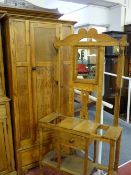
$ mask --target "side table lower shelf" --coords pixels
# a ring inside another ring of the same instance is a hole
[[[41,162],[41,167],[43,167],[47,166],[56,170],[57,171],[58,171],[71,175],[83,175],[83,169],[84,163],[84,159],[76,154],[70,154],[72,155],[66,154],[62,156],[62,161],[60,169],[57,168],[57,157],[56,159],[54,151],[51,151],[49,152],[45,155],[43,160]],[[94,163],[90,160],[88,160],[88,175],[91,175],[94,168],[97,169],[101,168],[100,167],[99,164]],[[113,175],[117,175],[116,171],[115,173],[114,171]]]

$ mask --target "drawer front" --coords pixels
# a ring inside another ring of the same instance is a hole
[[[59,135],[55,137],[59,140],[56,140],[61,144],[74,148],[84,149],[85,147],[86,141],[84,137],[79,136],[69,133],[63,132],[59,132],[61,133],[56,133]]]
[[[20,152],[21,158],[22,166],[26,166],[34,163],[39,161],[39,147],[36,147],[23,151]]]
[[[6,114],[6,106],[4,105],[0,105],[0,118],[5,118]]]

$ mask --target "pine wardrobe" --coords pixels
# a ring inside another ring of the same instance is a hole
[[[52,112],[57,110],[60,105],[61,109],[61,112],[66,115],[66,108],[68,101],[68,92],[70,61],[67,59],[69,52],[68,48],[61,49],[61,51],[56,50],[53,44],[56,39],[62,39],[73,32],[73,28],[74,22],[64,21],[59,20],[60,15],[58,12],[44,11],[40,11],[42,12],[28,10],[14,9],[6,8],[7,12],[1,21],[2,29],[3,46],[5,70],[6,88],[7,94],[11,101],[11,111],[14,145],[16,168],[19,175],[31,168],[38,165],[39,156],[38,127],[38,120],[43,117]],[[46,146],[43,150],[43,154],[46,153]],[[61,95],[60,103],[58,103],[60,97]],[[59,74],[58,72],[62,72]]]

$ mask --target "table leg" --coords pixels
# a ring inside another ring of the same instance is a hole
[[[89,140],[87,138],[85,146],[85,153],[84,166],[84,170],[83,175],[88,175],[88,150],[89,144]]]
[[[93,162],[95,163],[96,161],[97,149],[97,141],[95,139],[94,144],[94,158]]]
[[[58,142],[57,146],[56,150],[57,148],[57,168],[60,169],[61,161],[61,146]]]
[[[109,160],[108,171],[108,175],[113,175],[114,165],[114,154],[115,146],[115,142],[111,140],[110,141],[110,147]]]
[[[114,170],[117,172],[118,172],[119,159],[120,153],[120,148],[121,138],[121,134],[118,140],[117,139],[116,145],[115,158]]]

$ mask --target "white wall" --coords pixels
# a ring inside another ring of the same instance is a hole
[[[118,30],[123,31],[123,28],[125,24],[131,24],[131,0],[123,0],[122,5],[120,6],[112,7],[110,10],[109,20],[110,28],[108,29],[113,30]]]
[[[36,0],[38,1],[34,0],[27,0],[33,4],[38,5],[36,6],[40,6],[46,8],[53,9],[58,8],[60,13],[64,14],[67,13],[68,13],[75,10],[85,7],[86,5],[75,3],[62,1],[60,0]]]
[[[126,13],[125,24],[131,24],[131,0],[127,0],[127,4]]]
[[[127,24],[131,24],[131,0],[126,0],[124,1],[122,6],[119,6],[115,8],[115,7],[111,9],[110,15],[111,13],[110,20],[110,26],[111,30],[113,28],[117,30],[118,29],[123,30],[124,25]]]
[[[58,7],[60,12],[62,13],[66,13],[65,15],[60,18],[60,19],[65,20],[70,20],[79,22],[74,26],[86,25],[85,24],[91,25],[90,24],[109,26],[109,30],[116,30],[120,31],[124,28],[122,28],[124,21],[123,17],[124,15],[123,11],[121,6],[113,7],[109,9],[109,8],[94,6],[93,5],[87,6],[80,4],[66,2],[62,1],[54,0],[47,1],[49,0],[27,0],[30,2],[36,5],[38,5],[47,8],[56,8]],[[113,2],[123,3],[124,0],[109,0]],[[122,12],[123,14],[123,15],[121,14]]]
[[[86,7],[85,7],[75,11],[71,13],[66,14],[59,19],[72,20],[77,21],[79,22],[75,25],[78,26],[88,24],[88,25],[92,24],[104,26],[109,26],[108,30],[119,31],[123,31],[123,27],[127,22],[125,16],[125,6],[121,5],[118,5],[110,8],[100,7],[91,5]],[[131,22],[131,9],[127,11],[129,12],[129,18]],[[130,1],[131,3],[131,0]]]
[[[34,0],[26,0],[29,2],[35,5],[43,7],[44,5],[44,0],[36,0],[38,1]]]
[[[124,4],[124,1],[126,0],[104,0],[107,1],[114,2],[115,3]]]
[[[122,31],[123,30],[123,26],[122,22],[123,24],[122,17],[122,6],[117,6],[110,8],[109,17],[109,30],[112,31],[110,30],[118,31]]]
[[[89,6],[87,6],[71,13],[67,14],[66,14],[59,19],[68,20],[73,20],[79,22],[75,25],[77,26],[87,24],[105,25],[107,25],[109,24],[108,16],[109,14],[109,9],[104,7],[99,7],[91,5]]]

